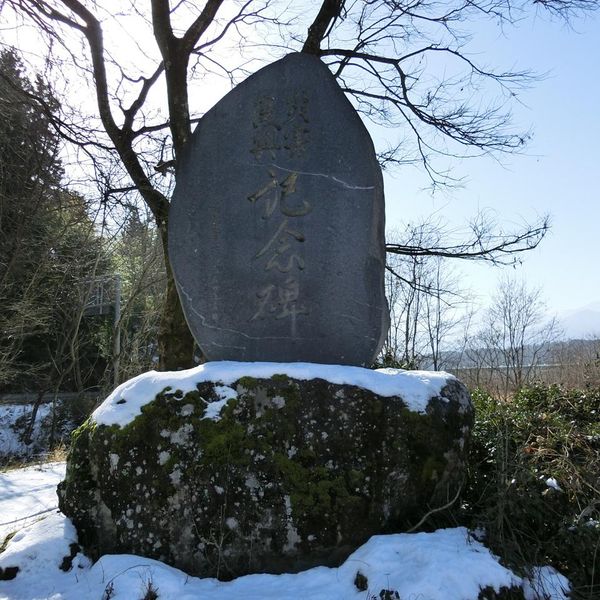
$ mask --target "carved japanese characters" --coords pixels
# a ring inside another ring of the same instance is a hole
[[[202,118],[180,163],[169,222],[170,256],[186,318],[203,352],[209,360],[296,361],[366,365],[372,362],[387,332],[388,315],[383,286],[385,260],[383,191],[381,174],[368,132],[325,65],[312,55],[292,54],[254,74],[228,94]]]

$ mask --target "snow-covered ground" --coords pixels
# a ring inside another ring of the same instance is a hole
[[[32,523],[57,508],[58,500],[56,493],[56,485],[64,478],[65,468],[65,463],[46,463],[42,465],[0,473],[0,545],[8,534]]]
[[[34,411],[34,404],[28,403],[10,403],[0,402],[0,465],[24,459],[31,461],[35,458],[46,460],[51,447],[66,441],[76,425],[72,418],[68,417],[72,410],[62,396],[55,398],[54,404],[50,402],[43,403]],[[76,411],[84,411],[91,403],[89,395],[81,399]],[[25,443],[26,433],[30,425],[34,412],[35,418],[29,443]],[[54,430],[54,442],[49,438]]]
[[[41,435],[42,425],[50,416],[52,408],[50,404],[43,404],[39,407],[32,433],[33,443],[26,445],[23,441],[23,433],[25,429],[25,424],[30,420],[33,406],[28,404],[1,404],[0,409],[0,460],[5,457],[27,457],[40,452],[42,446],[39,442],[43,436]]]
[[[157,561],[133,555],[106,555],[94,564],[81,554],[65,562],[71,553],[70,545],[76,542],[76,532],[70,521],[56,510],[55,487],[64,475],[64,463],[50,463],[41,467],[31,467],[0,474],[0,544],[7,533],[17,531],[0,556],[0,580],[10,567],[19,567],[15,579],[0,581],[0,600],[98,600],[109,598],[116,600],[132,600],[143,597],[150,584],[156,591],[160,600],[189,600],[193,599],[230,600],[291,600],[309,598],[313,600],[377,600],[381,597],[408,599],[431,600],[467,600],[477,598],[480,588],[523,585],[528,599],[564,600],[568,583],[566,579],[548,567],[536,568],[534,582],[524,581],[499,564],[498,560],[464,528],[444,529],[432,533],[400,534],[374,537],[356,551],[338,568],[319,567],[296,574],[271,575],[259,574],[239,578],[231,582],[195,578]],[[367,588],[359,590],[355,584],[359,571]],[[389,590],[392,594],[381,596],[382,590]]]

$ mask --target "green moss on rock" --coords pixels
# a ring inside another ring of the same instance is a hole
[[[65,480],[59,488],[60,507],[75,523],[86,551],[95,557],[107,552],[129,552],[160,559],[194,574],[230,578],[244,573],[294,571],[318,564],[337,564],[373,534],[399,530],[417,521],[428,507],[444,504],[462,480],[463,454],[473,416],[465,389],[459,385],[445,394],[449,400],[431,400],[426,415],[409,411],[401,398],[382,398],[362,388],[333,384],[320,379],[301,381],[278,375],[268,379],[242,378],[231,386],[238,394],[222,408],[218,421],[204,417],[207,405],[220,399],[217,382],[201,383],[192,393],[166,389],[143,407],[140,415],[124,427],[98,425],[89,420],[75,432]]]

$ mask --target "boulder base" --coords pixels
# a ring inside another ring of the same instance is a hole
[[[94,558],[107,553],[132,553],[162,560],[191,574],[229,579],[250,572],[293,572],[317,565],[337,565],[373,534],[402,531],[432,508],[446,504],[455,494],[463,478],[466,445],[473,417],[469,395],[462,384],[450,376],[421,413],[409,409],[410,402],[400,396],[384,397],[361,387],[331,383],[322,379],[298,380],[284,374],[266,378],[243,377],[226,385],[219,381],[201,381],[192,392],[168,388],[142,406],[141,413],[126,424],[105,425],[92,418],[74,433],[65,481],[59,486],[60,509],[73,520],[85,550]],[[127,403],[125,396],[114,404]]]

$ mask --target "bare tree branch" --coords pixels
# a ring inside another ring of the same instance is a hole
[[[498,265],[507,265],[514,264],[518,260],[515,255],[536,248],[549,230],[549,218],[545,217],[537,226],[527,227],[520,232],[509,234],[498,233],[491,229],[489,224],[476,223],[472,225],[471,237],[466,242],[428,245],[424,247],[419,245],[387,244],[386,249],[388,253],[413,256],[432,256],[489,262]]]

